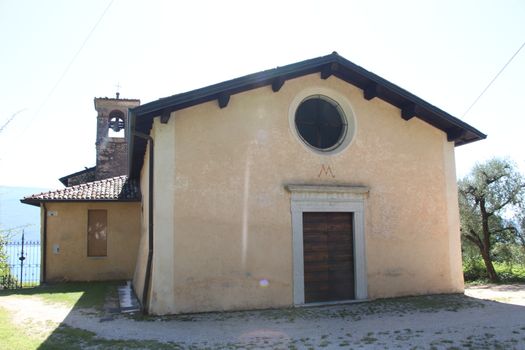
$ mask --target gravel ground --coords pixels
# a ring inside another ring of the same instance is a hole
[[[208,348],[289,349],[361,349],[525,349],[525,286],[521,285],[480,286],[468,288],[464,295],[441,295],[385,300],[356,304],[307,308],[202,314],[165,317],[145,318],[86,310],[70,310],[62,306],[40,302],[36,297],[9,296],[0,298],[0,306],[11,311],[15,322],[59,323],[96,333],[98,337],[109,339],[142,340],[152,340],[177,343],[187,347]]]
[[[465,290],[465,295],[475,298],[495,301],[509,304],[520,305],[525,306],[525,285],[518,284],[510,285],[497,285],[491,284],[489,285],[471,286]]]

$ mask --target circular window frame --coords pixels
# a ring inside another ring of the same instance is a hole
[[[352,107],[346,97],[335,91],[330,89],[318,87],[319,88],[309,88],[302,91],[297,94],[290,105],[289,112],[289,122],[290,130],[303,146],[310,151],[320,155],[333,155],[341,152],[348,148],[355,138],[356,126],[356,122]],[[325,149],[321,149],[312,145],[306,141],[300,133],[295,122],[297,110],[302,103],[310,99],[314,99],[319,98],[329,103],[336,108],[343,120],[343,125],[346,125],[341,137],[333,146]]]
[[[346,136],[347,130],[347,119],[343,110],[339,104],[334,100],[324,95],[311,95],[301,101],[296,110],[294,116],[294,123],[296,131],[301,140],[310,147],[318,151],[323,153],[330,152],[336,149],[343,143]],[[334,107],[337,112],[339,118],[341,122],[341,129],[338,138],[333,145],[328,147],[324,148],[317,147],[307,140],[303,134],[299,129],[298,122],[297,123],[298,115],[298,111],[301,106],[305,103],[311,100],[320,100],[325,102]]]

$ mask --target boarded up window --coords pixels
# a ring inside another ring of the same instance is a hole
[[[107,210],[88,210],[88,257],[98,257],[107,256]]]

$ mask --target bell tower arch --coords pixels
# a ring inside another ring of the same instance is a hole
[[[95,98],[94,103],[97,114],[96,158],[96,163],[95,180],[99,180],[103,179],[127,174],[128,166],[127,152],[128,148],[125,132],[128,121],[128,109],[135,107],[140,105],[140,100],[132,99],[120,99],[117,94],[117,98]]]

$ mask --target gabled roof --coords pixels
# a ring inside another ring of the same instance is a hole
[[[230,96],[245,91],[265,86],[270,86],[274,92],[278,91],[287,80],[314,73],[320,73],[320,79],[326,79],[333,75],[363,90],[363,97],[368,100],[378,98],[395,106],[400,109],[400,117],[406,120],[416,117],[445,132],[449,140],[454,142],[458,146],[486,138],[486,135],[473,127],[394,84],[367,70],[353,63],[334,52],[328,55],[252,74],[206,87],[164,98],[133,108],[130,123],[130,131],[137,131],[141,133],[149,134],[153,118],[159,116],[163,122],[170,118],[168,113],[217,99],[219,107],[223,108],[227,106]],[[142,165],[146,142],[144,139],[134,138],[130,144],[130,167],[132,176],[137,176]]]
[[[85,168],[85,169],[59,178],[59,181],[65,185],[65,186],[69,186],[69,181],[70,179],[83,178],[93,178],[93,180],[95,176],[96,166],[94,166],[89,168]],[[80,181],[83,182],[88,182],[86,181]]]
[[[73,202],[96,201],[140,201],[140,192],[138,184],[136,180],[130,179],[125,175],[116,177],[90,182],[61,189],[32,195],[21,199],[22,203],[39,206],[41,202]]]

